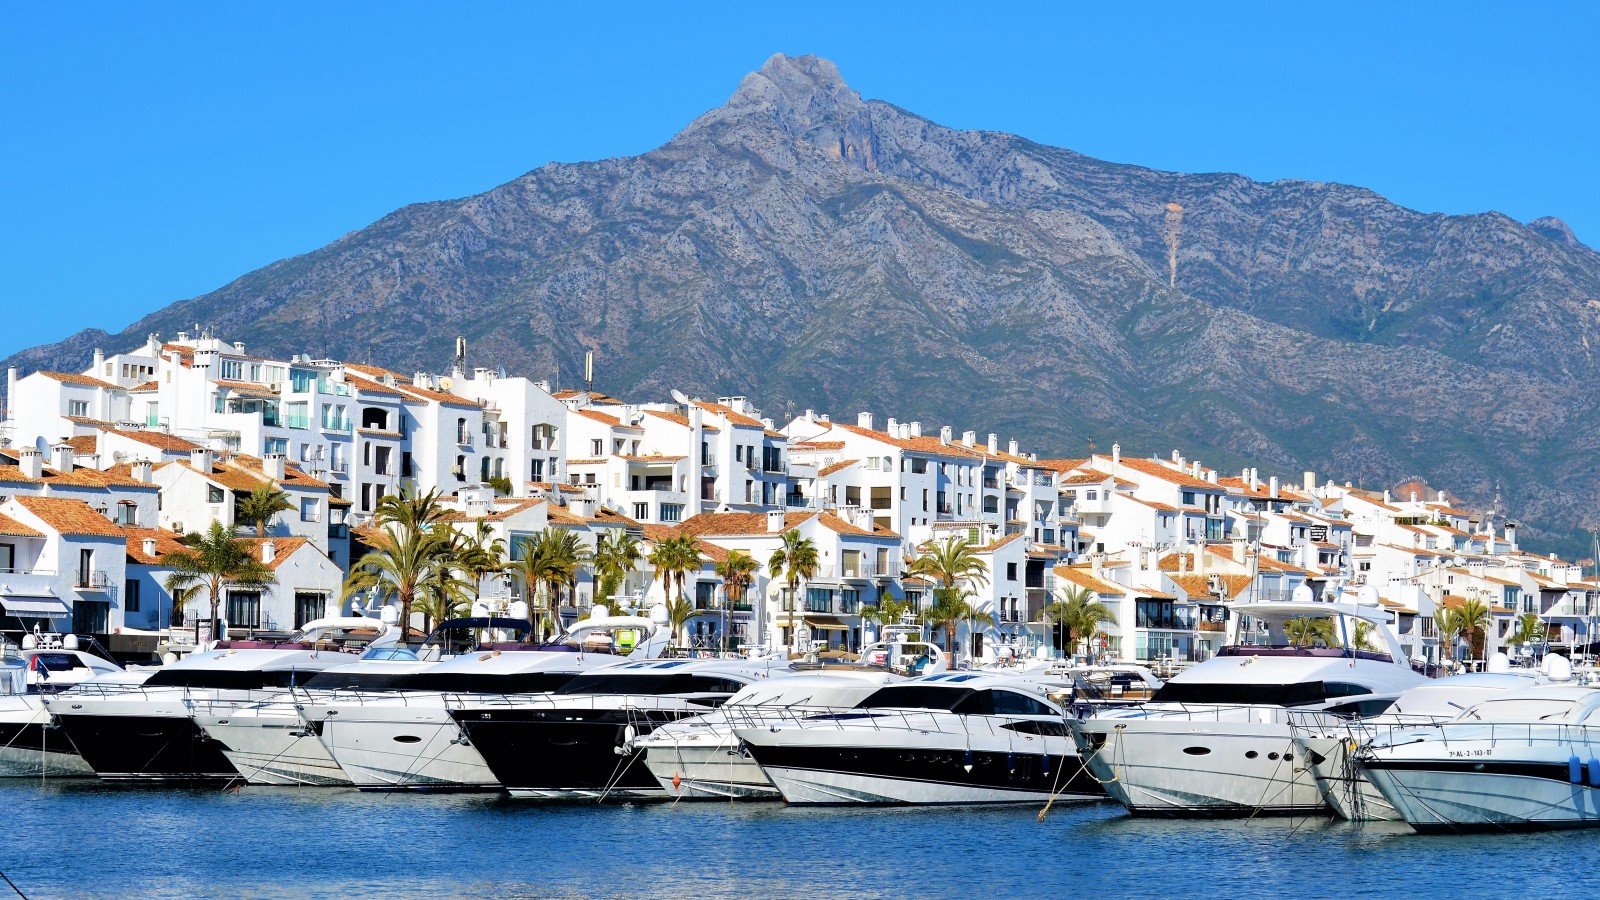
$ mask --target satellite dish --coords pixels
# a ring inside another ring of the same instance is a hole
[[[1462,567],[1466,565],[1466,561],[1463,557],[1457,556],[1452,559],[1453,566],[1458,567]]]
[[[441,390],[448,391],[453,387],[453,379],[447,376],[441,378],[439,382]]]
[[[1301,583],[1292,590],[1291,599],[1295,602],[1305,602],[1309,603],[1314,601],[1314,594],[1311,588],[1305,583]]]
[[[691,401],[689,397],[682,392],[674,388],[670,393],[674,401],[678,404],[688,406]]]
[[[49,442],[42,436],[38,436],[35,441],[35,448],[42,454],[47,455],[49,452]]]

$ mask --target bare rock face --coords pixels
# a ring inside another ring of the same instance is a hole
[[[12,357],[25,368],[84,366],[94,346],[117,348],[200,322],[266,351],[380,360],[402,371],[442,366],[463,334],[476,360],[541,377],[577,376],[585,350],[597,350],[600,386],[617,395],[750,393],[777,415],[808,407],[849,415],[862,408],[1012,435],[1051,455],[1083,454],[1091,441],[1162,453],[1178,445],[1219,468],[1251,463],[1379,486],[1414,478],[1459,492],[1464,504],[1484,506],[1499,492],[1509,509],[1562,548],[1600,505],[1595,343],[1600,340],[1600,257],[1550,217],[1524,225],[1496,213],[1458,217],[1414,212],[1356,186],[1296,181],[1258,183],[1237,175],[1170,173],[1111,163],[1004,134],[952,130],[851,90],[830,61],[777,55],[742,80],[727,104],[701,115],[664,146],[637,157],[543,167],[476,197],[408,206],[315,252],[271,264],[210,294],[170,305],[113,336],[93,331]]]

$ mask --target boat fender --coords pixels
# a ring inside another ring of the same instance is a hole
[[[974,763],[974,754],[969,748],[965,752],[963,762],[963,768],[967,773],[971,773]]]
[[[1007,753],[1006,761],[1008,772],[1014,773],[1016,768],[1015,761],[1015,755],[1012,751]]]
[[[1588,761],[1588,783],[1590,787],[1600,787],[1600,761],[1592,757]]]
[[[1041,754],[1041,771],[1043,775],[1048,776],[1050,773],[1050,757],[1048,753]]]
[[[1574,754],[1569,757],[1568,765],[1569,769],[1569,781],[1573,784],[1581,784],[1584,780],[1582,771],[1583,767],[1582,763],[1577,755]]]

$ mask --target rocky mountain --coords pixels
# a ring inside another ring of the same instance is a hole
[[[468,337],[473,363],[574,382],[585,350],[597,351],[597,387],[625,396],[744,393],[778,416],[807,407],[849,416],[860,409],[1010,435],[1054,456],[1120,441],[1126,453],[1164,453],[1175,447],[1225,470],[1246,462],[1381,487],[1417,478],[1484,507],[1498,494],[1529,536],[1570,550],[1599,500],[1595,378],[1600,304],[1600,257],[1554,217],[1523,224],[1497,213],[1456,216],[1412,212],[1357,186],[1301,181],[1256,182],[1238,175],[1168,173],[1098,160],[1003,133],[952,130],[851,90],[828,60],[778,55],[744,78],[726,105],[703,114],[664,146],[636,157],[545,166],[476,197],[410,205],[317,251],[266,266],[211,293],[172,304],[114,335],[92,330],[12,357],[21,367],[82,367],[96,345],[115,349],[200,323],[266,352],[373,359],[403,370],[442,367],[458,334]]]

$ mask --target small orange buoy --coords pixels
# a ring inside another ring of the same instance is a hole
[[[672,779],[672,782],[675,792],[681,788],[681,779],[679,774],[675,772]]]

